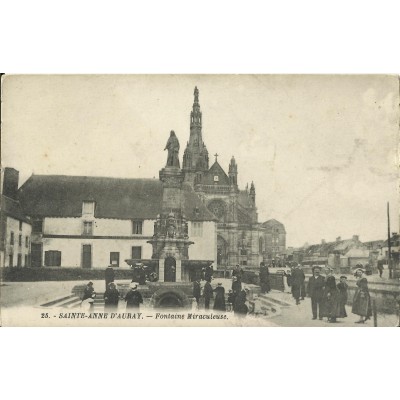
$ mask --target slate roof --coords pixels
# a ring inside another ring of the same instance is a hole
[[[345,257],[352,258],[369,258],[369,250],[365,249],[357,248],[351,248],[345,255]]]
[[[130,179],[103,177],[71,176],[56,175],[32,175],[19,190],[18,195],[24,211],[32,217],[80,217],[82,213],[82,201],[96,201],[95,218],[131,219],[135,218],[144,219],[154,219],[161,211],[163,190],[161,181],[154,179]],[[209,212],[189,185],[183,185],[183,211],[189,220],[200,221],[208,221],[215,220],[215,216]]]
[[[391,243],[391,246],[395,247],[399,245],[398,243],[400,242],[400,235],[398,234],[394,234],[396,235],[392,235],[390,239]],[[387,239],[383,242],[382,247],[388,247],[388,239]]]
[[[347,239],[345,240],[340,240],[331,242],[327,242],[308,246],[305,250],[305,255],[311,255],[315,253],[324,254],[328,255],[336,251],[342,252],[345,251],[353,246],[358,246],[362,247],[364,245],[360,242],[358,242],[353,239]]]
[[[245,190],[240,190],[238,196],[238,200],[239,204],[245,208],[252,208],[252,202],[248,192]]]
[[[29,223],[31,223],[29,219],[24,213],[19,202],[6,196],[2,195],[1,196],[1,212],[2,212],[6,215],[17,220],[22,221]]]
[[[229,178],[223,169],[217,161],[210,167],[208,171],[203,174],[202,182],[200,183],[207,185],[229,185]],[[214,183],[214,176],[216,176],[216,174],[219,178],[218,183]]]

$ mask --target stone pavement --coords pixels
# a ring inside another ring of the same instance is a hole
[[[281,312],[272,318],[272,321],[279,326],[292,327],[374,327],[373,317],[372,319],[363,324],[357,324],[355,323],[360,317],[351,313],[351,306],[346,305],[347,317],[339,319],[337,323],[328,323],[326,317],[322,320],[312,320],[311,306],[311,302],[310,298],[306,298],[297,305],[290,293],[285,293],[274,290],[265,295],[260,295],[260,299],[265,299],[271,302],[275,302],[280,309]],[[378,313],[378,327],[394,327],[398,325],[398,316],[391,314]]]
[[[26,306],[39,306],[48,302],[53,301],[58,298],[62,298],[71,294],[73,287],[78,284],[87,283],[87,281],[47,281],[43,282],[3,282],[0,287],[1,305],[3,307]],[[105,285],[104,280],[93,280],[95,291],[103,293],[105,289]]]

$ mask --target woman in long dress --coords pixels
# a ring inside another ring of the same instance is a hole
[[[341,313],[339,292],[336,285],[336,281],[334,275],[329,275],[326,281],[324,296],[324,302],[323,300],[325,310],[325,314],[328,319],[328,322],[333,323],[337,322],[335,318],[342,318],[346,316]]]
[[[355,276],[358,278],[357,283],[357,288],[353,300],[352,309],[352,313],[360,316],[360,319],[355,323],[363,323],[369,319],[372,315],[371,300],[368,288],[368,283],[367,278],[363,277],[364,271],[360,268],[355,271]]]
[[[218,285],[214,290],[214,291],[216,294],[215,298],[214,303],[213,309],[216,310],[222,311],[226,311],[225,296],[225,290],[221,283],[218,283]]]

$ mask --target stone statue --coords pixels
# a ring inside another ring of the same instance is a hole
[[[170,167],[175,167],[180,168],[179,155],[179,149],[180,147],[179,142],[176,136],[174,131],[171,131],[170,134],[168,141],[164,150],[168,150],[167,165],[165,166]]]
[[[176,235],[176,222],[175,215],[172,213],[171,212],[168,216],[167,223],[167,237],[172,238],[174,238]]]

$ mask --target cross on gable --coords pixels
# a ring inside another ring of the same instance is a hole
[[[218,153],[214,154],[215,158],[215,162],[217,162]]]

